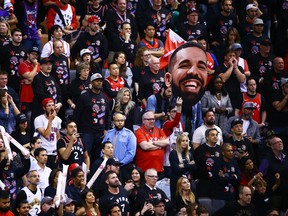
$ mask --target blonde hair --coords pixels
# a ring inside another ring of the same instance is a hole
[[[0,23],[4,23],[6,25],[7,29],[6,36],[9,36],[11,39],[11,29],[10,24],[6,21],[1,21],[0,19]]]
[[[129,88],[125,87],[123,88],[118,92],[116,97],[115,100],[116,101],[114,111],[117,112],[122,113],[126,116],[127,116],[131,109],[132,110],[135,106],[135,102],[132,101],[132,94]],[[130,99],[124,109],[124,110],[121,109],[122,107],[121,101],[123,97],[125,92],[129,92],[130,98]]]
[[[90,69],[90,65],[86,62],[83,61],[81,62],[77,65],[77,73],[79,73],[80,75],[81,71],[81,70],[86,69]]]
[[[179,162],[179,164],[183,164],[183,159],[186,159],[189,163],[190,161],[190,156],[189,149],[189,145],[187,145],[186,149],[182,150],[181,145],[182,140],[185,138],[187,138],[189,143],[189,139],[187,135],[183,133],[182,133],[178,135],[176,141],[176,149],[175,149],[177,153]],[[182,152],[183,150],[185,154],[185,158],[182,157]]]
[[[186,179],[189,181],[189,179],[187,177],[183,176],[179,178],[177,182],[176,189],[176,195],[179,195],[182,199],[186,206],[187,205],[188,205],[187,201],[184,196],[182,186],[182,182],[185,178]],[[194,194],[191,190],[190,188],[188,196],[188,200],[189,202],[194,203],[196,202],[196,199]]]

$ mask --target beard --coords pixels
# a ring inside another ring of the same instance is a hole
[[[210,126],[214,125],[215,124],[215,120],[209,120],[205,122],[207,123],[206,124]]]
[[[246,120],[251,120],[252,119],[252,115],[250,114],[244,114],[243,112],[244,117],[245,115]]]
[[[184,109],[186,108],[184,107],[188,107],[185,109],[191,110],[191,107],[201,100],[201,99],[205,92],[205,86],[204,88],[202,84],[202,87],[197,94],[191,93],[190,94],[181,92],[181,90],[176,86],[174,82],[172,82],[172,90],[173,96],[174,98],[181,97],[183,98],[183,105],[186,105],[181,108]]]
[[[0,207],[0,212],[4,212],[7,213],[10,209],[10,207],[8,207],[4,208]]]
[[[124,126],[123,124],[123,127],[117,127],[115,124],[115,128],[117,132],[118,131],[122,130]]]
[[[112,183],[112,181],[109,185],[110,187],[115,188],[119,187],[120,185],[119,181],[115,182]]]
[[[49,112],[45,110],[45,112],[46,116],[50,116],[48,115],[54,113],[54,110],[52,110]]]

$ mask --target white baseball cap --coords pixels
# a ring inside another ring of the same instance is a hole
[[[83,49],[80,51],[80,55],[82,58],[83,55],[87,53],[91,54],[92,52],[88,49]]]

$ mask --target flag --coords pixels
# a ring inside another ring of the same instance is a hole
[[[185,43],[186,41],[182,38],[176,33],[173,30],[169,29],[169,31],[166,36],[166,41],[164,47],[164,54],[160,59],[160,69],[163,69],[168,66],[169,61],[172,54],[177,47]]]

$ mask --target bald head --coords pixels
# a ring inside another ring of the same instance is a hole
[[[148,62],[149,67],[151,72],[154,73],[158,73],[158,72],[160,68],[160,59],[152,55],[151,56]]]

